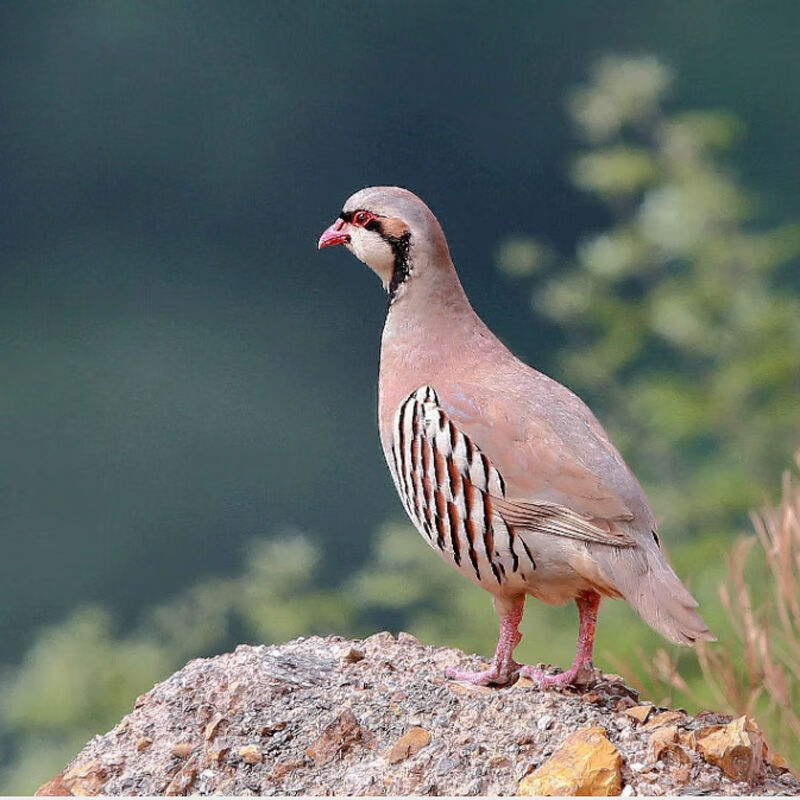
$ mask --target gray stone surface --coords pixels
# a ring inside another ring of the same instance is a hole
[[[636,721],[623,712],[637,703],[636,695],[615,676],[598,675],[598,684],[586,689],[540,692],[529,684],[487,689],[444,680],[445,664],[478,667],[478,660],[452,649],[421,646],[413,636],[380,633],[358,642],[335,637],[300,639],[276,646],[239,646],[234,653],[193,661],[137,700],[133,710],[111,731],[90,741],[61,774],[40,789],[40,794],[80,794],[379,795],[388,794],[515,795],[520,780],[549,757],[570,732],[599,724],[622,754],[623,795],[708,794],[800,794],[800,783],[787,771],[764,763],[752,783],[734,782],[688,747],[689,766],[652,758],[652,725]],[[674,723],[682,734],[731,719],[708,713],[695,717],[680,715]]]

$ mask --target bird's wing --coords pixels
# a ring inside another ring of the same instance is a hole
[[[635,512],[649,517],[651,513],[640,487],[594,417],[579,399],[544,376],[538,376],[548,382],[551,395],[545,399],[539,399],[530,392],[513,394],[502,386],[489,394],[485,386],[452,383],[440,390],[441,406],[448,417],[488,455],[507,481],[510,494],[529,504],[554,504],[565,507],[605,528],[616,522],[632,522]],[[553,396],[552,387],[560,389],[565,396]]]
[[[602,528],[585,517],[564,506],[548,502],[532,503],[519,500],[510,500],[493,498],[494,507],[503,518],[507,526],[520,530],[550,534],[588,542],[625,547],[635,546],[636,542],[629,534],[617,527]]]
[[[563,505],[545,501],[530,502],[506,496],[506,482],[490,458],[451,418],[441,405],[437,393],[429,386],[422,386],[411,394],[398,408],[395,418],[391,457],[397,487],[409,516],[426,536],[441,549],[453,549],[457,554],[462,541],[466,542],[472,559],[476,540],[492,533],[492,518],[497,514],[511,533],[510,546],[513,554],[513,531],[525,531],[620,547],[635,546],[635,541],[626,533],[615,526],[595,524],[591,519]],[[485,550],[491,564],[492,547],[486,544]]]

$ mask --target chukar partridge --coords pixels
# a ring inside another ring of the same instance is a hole
[[[476,673],[450,669],[449,677],[485,685],[506,683],[518,674],[530,677],[542,687],[567,685],[591,671],[594,634],[601,597],[625,598],[651,627],[673,642],[686,644],[714,638],[696,610],[698,604],[672,570],[658,537],[656,521],[641,486],[588,407],[568,389],[518,360],[490,331],[470,305],[451,261],[447,241],[433,212],[412,192],[396,187],[369,187],[350,196],[335,222],[320,237],[318,248],[341,244],[379,275],[390,299],[382,339],[379,388],[379,430],[384,454],[405,511],[426,542],[457,570],[491,594],[500,620],[499,642],[490,668]],[[576,601],[580,618],[577,652],[570,669],[554,676],[512,660],[525,600],[528,594],[552,605]]]

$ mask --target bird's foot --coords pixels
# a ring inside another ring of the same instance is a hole
[[[445,668],[445,675],[448,679],[465,682],[480,686],[499,685],[504,685],[512,681],[517,675],[520,665],[513,661],[502,669],[493,662],[488,669],[480,671],[461,670],[451,667]]]
[[[554,675],[547,673],[540,668],[532,666],[522,666],[519,670],[520,677],[529,677],[540,689],[557,688],[563,688],[567,686],[584,687],[588,686],[595,682],[595,673],[591,659],[581,663],[572,665],[569,669]]]

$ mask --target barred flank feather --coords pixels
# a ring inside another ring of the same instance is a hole
[[[512,570],[519,560],[513,552],[513,532],[493,512],[489,492],[494,492],[501,496],[505,489],[502,478],[479,448],[460,432],[440,408],[438,397],[432,387],[424,386],[414,392],[400,405],[395,416],[391,466],[400,496],[408,516],[433,548],[437,549],[461,571],[477,582],[502,584],[504,568],[498,546],[512,554]]]

